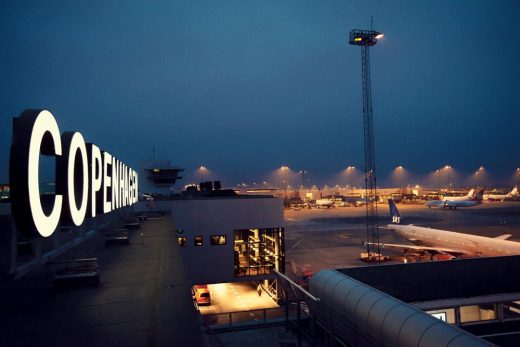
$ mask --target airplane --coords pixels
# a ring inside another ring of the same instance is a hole
[[[393,200],[388,199],[392,221],[387,227],[414,244],[409,245],[385,243],[378,244],[383,248],[394,248],[403,250],[406,252],[414,252],[427,253],[431,254],[432,260],[448,260],[460,257],[506,256],[509,255],[520,255],[520,242],[506,240],[512,236],[511,234],[505,234],[494,238],[423,227],[412,225],[401,225],[402,218]]]
[[[330,208],[334,205],[334,201],[329,199],[319,199],[317,200],[316,200],[315,204],[317,208],[324,207]]]
[[[483,196],[483,199],[489,201],[503,201],[507,198],[511,198],[517,196],[518,194],[518,190],[516,185],[509,193],[505,194],[488,194]]]
[[[430,208],[434,207],[443,208],[455,209],[458,207],[469,207],[477,205],[482,203],[483,194],[484,190],[480,189],[476,194],[474,194],[475,190],[471,189],[469,193],[465,196],[444,197],[440,200],[430,200],[424,204]]]

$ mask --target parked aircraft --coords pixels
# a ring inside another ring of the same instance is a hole
[[[517,196],[518,194],[517,186],[515,186],[509,193],[505,194],[488,194],[483,196],[483,199],[489,201],[503,201],[508,198],[512,198]]]
[[[493,238],[449,231],[416,226],[414,225],[401,225],[402,218],[393,200],[389,199],[390,212],[392,219],[392,223],[387,226],[398,234],[413,243],[412,245],[384,243],[379,246],[383,248],[395,248],[410,252],[428,253],[432,255],[432,259],[439,260],[452,259],[458,257],[499,256],[514,255],[520,255],[520,243],[507,240],[512,235],[506,234]]]
[[[469,193],[465,196],[455,197],[444,197],[440,200],[430,200],[424,204],[430,208],[434,207],[443,208],[455,209],[458,207],[469,207],[481,204],[484,190],[480,189],[476,194],[474,194],[475,190],[471,189]]]
[[[317,208],[325,207],[330,208],[334,205],[334,201],[329,199],[318,199],[315,204]]]

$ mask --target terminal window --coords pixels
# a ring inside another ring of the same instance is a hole
[[[194,246],[203,246],[203,237],[201,236],[194,236]]]
[[[211,235],[210,238],[211,245],[225,245],[226,243],[226,235]]]
[[[285,272],[284,241],[284,228],[253,228],[251,229],[244,229],[234,230],[234,261],[235,277],[254,276],[270,274],[275,270]]]

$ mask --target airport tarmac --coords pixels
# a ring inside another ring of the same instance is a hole
[[[360,255],[365,249],[362,243],[366,238],[365,215],[366,211],[365,207],[339,207],[341,208],[318,209],[285,210],[285,241],[286,259],[294,261],[300,268],[306,268],[314,272],[324,269],[330,269],[363,266],[368,264],[360,260]],[[439,209],[431,209],[423,205],[414,205],[398,204],[402,224],[414,224],[420,226],[492,237],[508,233],[513,235],[510,240],[520,242],[520,202],[492,202],[468,208],[460,208],[455,210]],[[387,229],[380,228],[380,242],[406,243],[408,242]],[[390,222],[390,217],[388,204],[378,204],[379,227],[386,227]],[[402,256],[401,252],[383,249],[381,254],[391,256],[397,259]]]

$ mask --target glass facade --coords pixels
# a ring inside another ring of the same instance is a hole
[[[285,269],[284,238],[284,228],[259,228],[257,229],[244,229],[234,230],[233,234],[234,250],[234,265],[235,277],[264,275],[273,273],[274,269],[284,273]]]

